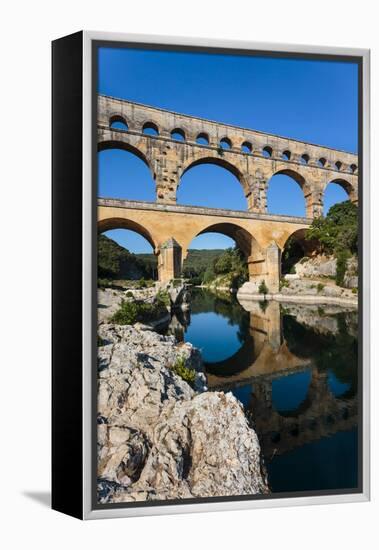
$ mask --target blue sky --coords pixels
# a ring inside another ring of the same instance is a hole
[[[348,63],[209,54],[104,48],[99,49],[99,73],[98,92],[105,94],[201,117],[303,140],[357,153],[358,125],[357,65]],[[154,201],[154,185],[150,173],[141,160],[124,151],[108,150],[99,154],[99,196],[127,198]],[[234,176],[217,166],[206,165],[193,168],[183,176],[178,192],[178,203],[241,209],[246,210],[246,201],[241,188]],[[268,194],[268,211],[273,213],[304,215],[304,196],[296,183],[286,176],[275,176],[270,183]],[[106,233],[133,252],[151,252],[150,246],[140,235],[122,230]],[[194,248],[215,248],[229,246],[233,243],[227,237],[209,234],[197,238],[193,243]],[[326,210],[333,204],[346,198],[344,191],[332,183],[327,187],[325,202]]]

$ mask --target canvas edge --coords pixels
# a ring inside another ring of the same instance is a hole
[[[370,86],[370,49],[274,43],[224,40],[215,39],[103,32],[95,31],[83,31],[83,232],[82,236],[83,252],[83,325],[82,329],[83,347],[83,486],[83,519],[99,519],[219,511],[226,511],[291,506],[361,502],[370,500],[370,255]],[[92,289],[88,282],[92,280],[92,187],[91,183],[92,161],[92,130],[91,126],[92,114],[92,63],[91,56],[92,44],[94,40],[99,41],[129,42],[187,46],[213,47],[311,54],[324,54],[362,57],[363,145],[362,157],[364,193],[362,215],[363,240],[365,244],[363,256],[363,282],[362,287],[363,327],[362,420],[362,443],[363,489],[361,493],[337,495],[296,497],[255,500],[227,501],[223,502],[169,505],[93,510],[91,492],[92,487],[91,402],[91,394],[92,382],[91,378],[92,352],[91,332],[92,320]]]

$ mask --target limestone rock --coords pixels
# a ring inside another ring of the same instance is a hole
[[[134,327],[102,324],[99,328],[99,333],[105,344],[99,348],[98,421],[98,488],[101,503],[131,501],[266,493],[268,489],[265,477],[261,472],[260,447],[256,434],[247,421],[241,405],[232,394],[209,392],[197,392],[169,368],[178,356],[186,357],[186,364],[197,370],[197,388],[206,389],[199,352],[189,344],[177,345],[173,337],[165,337],[152,332],[140,331]]]

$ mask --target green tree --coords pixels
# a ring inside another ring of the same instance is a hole
[[[324,217],[315,218],[312,223],[306,234],[306,239],[318,241],[319,245],[320,251],[331,254],[336,254],[343,250],[347,250],[351,253],[357,253],[358,249],[358,207],[350,201],[346,201],[335,205],[330,208],[328,214]]]

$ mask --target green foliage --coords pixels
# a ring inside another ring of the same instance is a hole
[[[137,286],[138,286],[139,289],[142,289],[147,288],[147,283],[144,278],[141,278],[138,282]]]
[[[347,265],[347,261],[350,256],[358,252],[358,207],[350,201],[346,201],[332,206],[326,217],[322,217],[314,219],[306,234],[306,239],[317,241],[320,251],[329,254],[335,255],[337,259],[336,275],[335,279],[338,286],[343,286]]]
[[[347,261],[350,256],[350,254],[349,250],[343,249],[344,250],[339,250],[337,254],[336,277],[336,284],[342,287],[344,283],[344,279],[347,267]]]
[[[280,283],[280,290],[285,287],[289,287],[289,281],[287,279],[281,278]]]
[[[318,283],[317,286],[317,291],[318,293],[322,292],[322,291],[325,287],[326,286],[322,283]]]
[[[171,305],[171,301],[170,298],[169,293],[165,290],[160,289],[157,294],[156,297],[156,301],[159,302],[165,306],[168,307]]]
[[[347,250],[351,253],[357,253],[358,247],[358,208],[350,200],[337,204],[331,207],[326,217],[319,217],[314,219],[306,234],[306,239],[311,240],[316,240],[319,244],[320,251],[331,254],[336,254],[340,251]]]
[[[183,277],[189,280],[192,284],[201,284],[205,272],[209,266],[213,266],[213,261],[223,254],[225,250],[219,249],[210,250],[206,249],[190,249],[183,265]],[[192,280],[196,278],[199,282],[196,283]]]
[[[203,271],[199,271],[197,277],[193,270],[192,272],[196,281],[199,276],[203,284],[210,284],[217,278],[225,279],[222,283],[233,288],[237,288],[243,284],[248,278],[248,271],[245,259],[241,251],[236,248],[230,248],[222,251],[213,258],[213,262],[208,260]]]
[[[98,288],[102,289],[107,288],[113,287],[112,286],[112,281],[109,279],[103,278],[99,278],[98,281]]]
[[[262,294],[266,295],[268,293],[268,289],[264,280],[262,280],[259,286],[258,290],[260,294]]]
[[[99,235],[98,242],[98,275],[100,279],[129,279],[134,280],[142,277],[147,278],[154,278],[157,273],[157,262],[156,258],[153,254],[149,255],[136,255],[130,252],[111,239],[104,235]]]
[[[195,382],[196,376],[196,370],[186,367],[186,358],[183,356],[178,356],[175,362],[171,367],[171,370],[192,386]]]
[[[125,296],[129,298],[133,298],[134,296],[132,291],[127,291],[125,295]]]
[[[355,287],[351,289],[351,290],[353,294],[357,294],[358,293],[358,289]]]
[[[113,322],[120,325],[130,325],[138,322],[147,323],[159,320],[167,314],[167,307],[159,300],[157,300],[153,303],[148,303],[141,301],[127,302],[122,300],[120,307],[114,314],[110,320]]]

